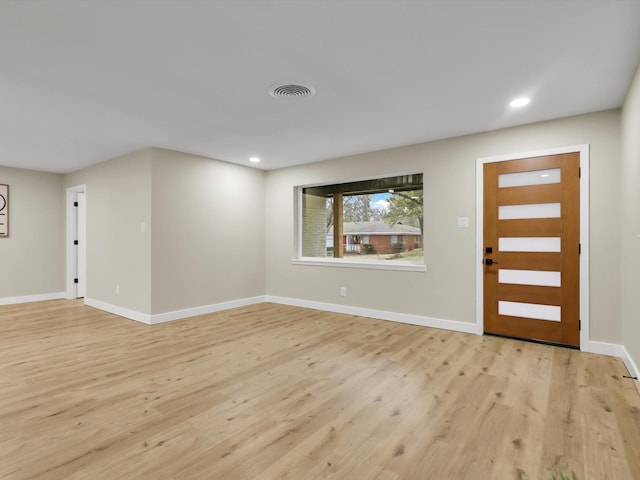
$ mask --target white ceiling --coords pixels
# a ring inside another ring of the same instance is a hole
[[[259,168],[271,169],[621,106],[640,57],[640,1],[525,1],[307,1],[0,1],[0,165],[66,173],[147,146],[159,146],[245,165],[253,154],[263,158]],[[276,82],[312,84],[318,93],[309,99],[273,99],[267,89]],[[532,104],[518,111],[509,110],[508,101],[520,95],[531,95]]]

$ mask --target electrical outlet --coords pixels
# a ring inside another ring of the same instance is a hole
[[[115,292],[117,296],[118,295],[120,294],[120,287],[118,283],[115,288]]]
[[[346,287],[342,286],[344,287],[340,287],[340,294],[342,297],[346,297],[347,295],[347,291]]]

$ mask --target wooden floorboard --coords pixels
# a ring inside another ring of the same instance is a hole
[[[543,479],[551,466],[575,471],[581,480],[640,480],[640,396],[620,359],[496,337],[479,336],[273,304],[261,304],[148,327],[68,300],[0,307],[0,480],[44,479],[348,479],[353,480],[478,479]]]

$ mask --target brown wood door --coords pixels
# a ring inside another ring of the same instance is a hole
[[[484,331],[488,333],[579,346],[579,254],[580,208],[579,153],[571,153],[484,164]]]

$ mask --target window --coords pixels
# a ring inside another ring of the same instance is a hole
[[[395,268],[405,266],[408,270],[424,269],[424,255],[419,241],[408,241],[423,236],[423,195],[422,174],[405,175],[335,184],[298,187],[299,197],[299,217],[298,260],[325,261],[339,264],[384,265]]]

